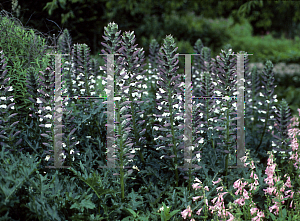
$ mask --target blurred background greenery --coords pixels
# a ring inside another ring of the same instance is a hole
[[[37,30],[41,33],[35,33],[46,39],[48,45],[53,45],[52,38],[54,33],[57,38],[66,27],[70,31],[73,43],[87,44],[90,48],[92,57],[97,58],[102,66],[104,62],[103,57],[98,55],[103,47],[100,43],[105,41],[102,37],[104,30],[104,26],[113,21],[118,24],[120,31],[134,31],[137,39],[135,43],[144,48],[146,58],[149,54],[149,46],[151,39],[155,38],[161,46],[165,37],[170,34],[175,38],[178,48],[177,53],[194,53],[193,46],[199,37],[205,46],[209,47],[212,51],[212,58],[216,57],[226,45],[230,44],[234,52],[245,51],[252,55],[248,57],[250,63],[257,62],[264,64],[268,58],[275,65],[279,63],[290,64],[300,64],[300,1],[235,1],[201,0],[196,1],[178,0],[161,1],[147,0],[68,0],[37,1],[29,0],[25,1],[7,0],[0,3],[0,9],[10,13],[22,23],[24,27]],[[278,100],[286,99],[291,109],[292,115],[297,115],[300,101],[300,93],[298,77],[300,70],[296,66],[293,76],[287,75],[288,69],[282,72],[278,71],[276,76],[289,76],[290,81],[283,80],[275,82],[279,84],[274,93],[278,95]],[[179,56],[180,73],[184,73],[184,56]]]

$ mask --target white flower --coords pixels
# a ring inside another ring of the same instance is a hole
[[[163,113],[162,115],[163,117],[167,117],[171,114],[169,113]]]
[[[199,143],[203,144],[204,142],[204,138],[201,138],[199,141]]]
[[[47,162],[50,158],[50,155],[47,155],[45,159]]]
[[[38,97],[37,99],[37,103],[42,103],[42,102]]]
[[[133,166],[132,168],[137,170],[140,171],[137,166]]]
[[[114,100],[121,100],[121,97],[114,97]]]
[[[216,91],[214,92],[218,95],[216,96],[220,96],[221,94],[221,92],[220,91]],[[223,99],[223,98],[222,97],[222,99]]]
[[[49,114],[44,117],[51,119],[52,117],[53,116]]]
[[[141,94],[139,94],[136,92],[134,93],[132,93],[132,97],[136,97],[141,98]]]
[[[158,211],[159,212],[164,210],[164,209],[163,205]],[[167,208],[169,208],[168,205]]]
[[[138,80],[143,79],[143,77],[139,75],[135,78]]]
[[[154,140],[158,140],[161,136],[162,138],[161,134],[158,138],[154,138]],[[157,148],[155,149],[158,150],[161,148],[159,147]]]
[[[231,98],[228,96],[224,96],[226,97],[222,97],[222,99],[229,100]]]
[[[220,100],[216,100],[216,103],[219,104],[222,102]]]
[[[160,93],[162,93],[162,94],[166,92],[166,91],[160,88],[159,89]]]

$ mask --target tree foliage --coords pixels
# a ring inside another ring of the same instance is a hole
[[[26,25],[28,24],[41,31],[48,30],[53,31],[57,30],[57,26],[62,27],[59,29],[68,29],[73,37],[74,42],[90,44],[93,55],[100,52],[100,47],[101,35],[104,26],[113,21],[117,23],[122,31],[135,31],[136,35],[141,36],[138,44],[143,45],[142,41],[150,41],[151,36],[147,33],[155,33],[154,38],[158,39],[170,34],[176,37],[175,33],[170,33],[165,33],[164,26],[165,18],[174,13],[180,17],[194,13],[195,16],[215,19],[221,17],[227,18],[231,15],[234,19],[235,23],[243,24],[245,19],[249,20],[254,28],[254,35],[264,34],[267,31],[274,31],[274,34],[280,37],[281,33],[286,33],[286,37],[291,38],[298,34],[297,29],[297,24],[300,19],[300,2],[294,1],[267,1],[257,0],[249,1],[245,0],[241,1],[225,1],[211,0],[191,1],[183,0],[173,1],[127,0],[129,1],[121,0],[53,0],[46,3],[26,1],[21,3],[20,14],[20,20]],[[11,5],[6,8],[11,10]],[[33,7],[37,11],[32,11]],[[149,53],[145,50],[146,55]],[[175,27],[171,27],[175,31]],[[195,42],[190,42],[191,45]]]

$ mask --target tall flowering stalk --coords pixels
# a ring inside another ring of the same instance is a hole
[[[265,64],[265,67],[262,73],[262,78],[263,78],[262,82],[264,90],[261,91],[262,95],[261,96],[268,102],[258,102],[259,105],[257,106],[258,110],[258,120],[263,122],[263,130],[260,131],[261,133],[259,144],[257,145],[256,150],[257,151],[261,145],[266,131],[267,127],[272,126],[269,122],[274,120],[274,116],[272,116],[272,112],[273,112],[271,108],[276,98],[272,98],[272,94],[274,93],[274,89],[278,86],[274,84],[274,78],[273,65],[271,61],[267,61]],[[262,116],[261,113],[266,114],[266,117]],[[259,128],[262,125],[258,125]]]
[[[133,45],[136,39],[135,38],[134,32],[125,32],[122,37],[122,42],[123,50],[122,52],[124,56],[122,63],[124,63],[124,70],[126,71],[126,75],[124,77],[125,80],[122,89],[127,95],[130,101],[130,113],[132,117],[132,122],[127,125],[132,125],[132,131],[134,135],[129,137],[133,140],[136,141],[133,145],[138,152],[139,157],[145,167],[145,161],[142,152],[142,147],[145,142],[145,137],[142,137],[146,130],[142,125],[145,123],[144,111],[138,111],[140,110],[139,106],[145,101],[141,101],[142,95],[145,90],[137,89],[135,88],[141,88],[141,84],[144,83],[143,76],[146,70],[142,70],[145,65],[144,60],[144,52],[142,48],[136,48],[137,45]],[[128,84],[130,86],[124,86]]]
[[[148,84],[149,92],[148,99],[149,97],[151,103],[150,108],[146,109],[146,114],[149,118],[149,122],[146,129],[150,129],[151,132],[152,130],[151,124],[153,124],[155,119],[154,114],[158,114],[156,107],[155,109],[156,103],[156,95],[157,87],[158,73],[158,69],[159,63],[158,65],[159,51],[160,47],[156,39],[152,39],[152,40],[149,47],[149,60],[148,58],[149,67],[148,69],[150,73],[148,73]],[[151,139],[151,147],[154,146],[154,139]]]
[[[71,105],[74,101],[75,104],[73,108],[75,113],[79,114],[80,117],[86,117],[91,114],[92,118],[88,120],[92,122],[88,127],[89,134],[94,136],[93,138],[97,137],[101,137],[101,131],[98,119],[94,119],[98,116],[92,114],[99,105],[100,100],[87,99],[88,103],[89,104],[85,103],[86,99],[76,99],[76,96],[82,96],[86,97],[93,96],[99,96],[97,93],[96,80],[98,72],[94,72],[92,65],[94,61],[90,56],[90,48],[85,44],[74,44],[72,48],[70,56],[66,56],[71,58],[70,63],[72,60],[72,68],[69,63],[69,71],[67,72],[69,80],[67,82],[68,93],[70,92],[69,96],[75,96],[70,101]],[[70,69],[72,73],[73,71],[74,80],[70,81]],[[83,125],[84,130],[85,125]],[[80,126],[76,125],[78,127]]]
[[[231,135],[234,135],[236,131],[236,128],[229,128],[233,123],[230,122],[236,119],[236,111],[234,110],[236,105],[235,101],[232,97],[237,95],[236,86],[237,83],[235,69],[236,71],[236,61],[237,57],[232,55],[232,50],[224,51],[223,50],[219,57],[218,55],[216,60],[213,58],[213,71],[215,74],[215,79],[219,79],[218,82],[218,87],[215,92],[217,97],[224,97],[225,101],[220,102],[218,106],[218,114],[225,116],[224,118],[218,119],[215,121],[220,121],[221,123],[225,121],[225,127],[215,128],[219,130],[224,130],[224,135],[220,135],[219,138],[223,140],[223,143],[217,143],[218,147],[220,147],[223,149],[217,149],[217,150],[225,153],[226,155],[224,171],[225,173],[225,181],[226,183],[228,172],[229,160],[229,156],[235,155],[233,150],[236,148],[236,139]],[[216,100],[213,101],[216,103]]]
[[[0,59],[0,80],[1,84],[0,93],[0,110],[1,108],[0,115],[0,138],[4,138],[4,139],[1,143],[0,141],[1,146],[5,147],[11,151],[16,151],[15,146],[17,146],[21,143],[22,139],[18,140],[17,142],[15,141],[16,137],[16,135],[20,133],[21,131],[14,132],[19,121],[16,121],[16,117],[17,113],[13,113],[15,103],[11,103],[14,101],[13,96],[6,96],[10,94],[11,93],[7,91],[13,91],[12,85],[11,87],[5,87],[5,86],[10,79],[11,78],[5,78],[5,74],[6,75],[8,70],[6,68],[7,64],[6,59],[7,59],[3,51],[4,50],[0,51],[1,56]]]
[[[280,137],[273,135],[275,138],[279,140],[280,141],[276,141],[271,145],[274,146],[279,146],[279,148],[274,147],[273,149],[277,151],[285,152],[286,153],[291,151],[293,149],[286,149],[286,145],[287,146],[291,144],[291,138],[288,138],[288,130],[287,130],[292,118],[287,102],[283,99],[280,104],[280,108],[279,112],[276,112],[277,116],[276,118],[275,116],[276,122],[275,131],[277,131],[279,133]]]
[[[193,75],[195,84],[195,88],[193,88],[193,93],[195,97],[203,97],[201,96],[211,97],[215,96],[214,93],[217,83],[213,81],[214,72],[212,74],[212,69],[211,50],[207,47],[205,47],[197,41],[199,45],[196,44],[195,48],[195,52],[199,52],[200,47],[201,48],[200,52],[201,56],[197,56],[200,64],[195,66],[198,72],[198,75]],[[204,121],[200,122],[206,127],[202,127],[203,131],[207,131],[207,136],[210,141],[212,145],[213,149],[215,149],[215,145],[213,137],[212,138],[213,132],[212,121],[208,119],[216,119],[216,111],[210,109],[212,105],[214,100],[208,98],[206,99],[200,99],[200,103],[204,103],[205,110],[201,111],[204,115]]]
[[[159,113],[156,117],[160,117],[161,123],[154,127],[155,130],[159,130],[161,135],[163,132],[167,132],[163,136],[159,136],[158,139],[167,142],[169,147],[161,146],[160,144],[156,145],[159,149],[165,150],[170,153],[163,153],[161,158],[172,159],[171,164],[166,167],[175,171],[176,183],[177,188],[178,186],[179,178],[178,167],[179,163],[178,158],[178,146],[177,144],[178,140],[182,138],[182,127],[178,126],[178,130],[175,129],[175,116],[182,115],[184,113],[176,113],[173,108],[174,106],[178,108],[183,104],[183,100],[184,92],[180,80],[181,76],[176,74],[176,70],[179,69],[178,62],[179,62],[178,57],[175,53],[178,48],[175,43],[174,38],[170,35],[164,39],[164,45],[160,48],[160,52],[159,61],[161,66],[159,70],[158,76],[159,80],[157,81],[158,85],[158,90],[156,96],[156,100],[158,108],[160,108]],[[176,137],[175,131],[179,131],[177,130],[181,131],[181,136]],[[176,101],[178,97],[179,101]],[[162,107],[164,107],[162,111]]]
[[[142,142],[145,138],[141,137],[145,131],[142,126],[146,122],[143,118],[143,112],[138,112],[138,106],[145,101],[141,101],[141,94],[145,91],[141,90],[135,90],[139,84],[144,83],[144,80],[138,82],[137,80],[143,79],[142,74],[146,71],[141,71],[141,68],[146,64],[141,64],[144,60],[143,55],[143,50],[133,45],[135,41],[134,32],[126,32],[121,36],[118,37],[121,31],[118,32],[118,26],[114,23],[109,23],[107,27],[105,27],[105,32],[103,37],[106,41],[106,43],[101,43],[108,49],[108,53],[104,50],[102,50],[103,53],[112,54],[117,54],[122,53],[122,57],[118,56],[117,65],[115,72],[118,73],[114,76],[116,81],[115,100],[116,120],[117,130],[116,128],[117,133],[116,137],[118,154],[117,155],[117,160],[119,160],[120,173],[116,173],[113,175],[120,175],[121,193],[121,198],[122,202],[125,202],[125,178],[131,174],[133,170],[129,170],[127,174],[124,174],[124,168],[132,168],[128,164],[132,161],[131,158],[134,158],[135,148],[137,149],[141,160],[144,164],[144,159],[141,151],[140,150]],[[104,70],[108,68],[100,67]],[[120,73],[120,68],[122,68],[122,73]],[[108,89],[106,93],[111,93]],[[105,80],[108,78],[102,78]],[[110,126],[115,126],[113,125],[107,125]]]
[[[244,121],[246,127],[250,129],[251,129],[251,134],[252,134],[258,122],[258,118],[256,112],[257,104],[258,102],[256,98],[257,98],[257,93],[260,88],[259,84],[260,82],[259,76],[257,72],[257,68],[255,65],[252,69],[251,72],[248,72],[248,68],[247,65],[245,71],[245,76],[249,78],[247,79],[250,79],[245,82],[247,88],[246,93],[245,99],[248,105],[247,112],[245,118],[248,119]]]
[[[195,106],[193,110],[193,137],[194,139],[192,148],[193,152],[196,148],[196,151],[192,153],[196,155],[198,162],[200,162],[200,157],[203,162],[209,158],[205,152],[201,157],[200,153],[203,152],[203,148],[208,143],[205,138],[209,131],[213,129],[212,125],[209,119],[212,119],[215,110],[211,108],[213,103],[213,99],[205,99],[204,102],[201,98],[199,104],[195,105],[195,100],[192,101],[193,106]],[[195,86],[192,93],[194,97],[200,97],[205,96],[212,97],[215,90],[215,85],[210,74],[214,74],[211,71],[212,66],[211,64],[210,49],[204,46],[199,38],[195,46],[195,52],[201,54],[201,56],[195,56],[197,62],[195,66],[196,71],[192,74],[193,79],[192,81]],[[195,172],[191,174],[191,168],[189,168],[189,176],[183,178],[188,180],[188,190],[191,191],[191,180],[193,180],[192,175],[195,175]],[[212,144],[213,150],[215,147],[211,131],[209,138]],[[202,166],[196,166],[196,168],[203,168],[204,172],[207,173],[207,171],[204,165],[205,163],[201,163]],[[201,147],[202,151],[198,151]]]

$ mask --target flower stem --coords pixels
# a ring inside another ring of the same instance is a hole
[[[169,105],[170,103],[169,107],[170,117],[171,126],[172,140],[173,146],[173,150],[175,157],[175,171],[176,183],[176,187],[178,187],[179,178],[178,174],[178,170],[177,165],[178,165],[176,143],[174,137],[175,136],[173,120],[172,104],[171,100],[172,101],[170,94],[169,92],[169,102],[170,100]]]
[[[124,179],[123,162],[123,141],[121,137],[120,138],[120,158],[119,156],[120,162],[120,175],[121,191],[121,201],[124,202],[125,202],[124,184]],[[120,113],[121,112],[117,111],[117,122],[120,122]],[[119,110],[119,104],[118,100],[115,101],[116,105],[116,109]],[[118,133],[120,136],[121,132],[121,125],[119,125],[118,129]]]
[[[228,147],[229,143],[228,145],[229,139],[229,122],[230,124],[229,119],[229,112],[228,109],[226,114],[227,114],[226,130],[227,135],[226,139],[227,137],[227,142],[226,146],[227,148],[227,152],[229,149]],[[228,168],[229,154],[230,153],[226,153],[225,166],[225,177],[224,182],[227,183]],[[227,99],[227,108],[229,104],[228,100]]]
[[[262,142],[262,140],[264,136],[268,121],[269,115],[269,107],[270,103],[268,103],[267,112],[266,120],[262,135],[260,141],[259,145],[257,146],[256,151],[257,151],[260,146]]]
[[[135,110],[133,104],[133,102],[130,103],[132,112],[133,112],[132,115],[133,128],[134,132],[135,139],[138,143],[139,138],[137,134],[136,122],[135,117],[136,115]],[[146,164],[143,156],[141,150],[141,144],[140,147],[138,151],[139,157],[142,162],[144,167],[146,166]],[[129,94],[131,102],[132,101],[134,100],[132,96],[132,90],[130,89],[132,89],[130,86],[129,90]]]

